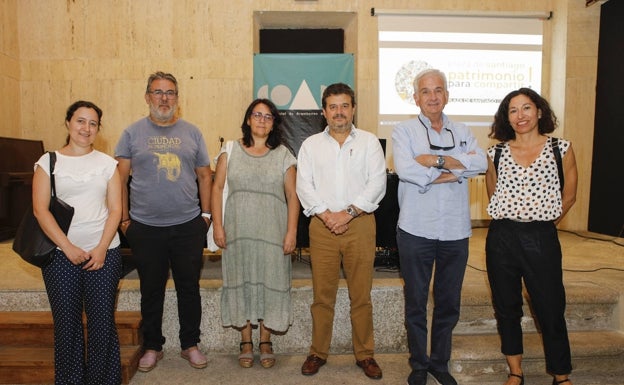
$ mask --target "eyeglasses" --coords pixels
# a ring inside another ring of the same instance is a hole
[[[178,94],[177,91],[171,90],[165,91],[158,89],[159,90],[149,91],[147,92],[157,97],[158,98],[162,98],[163,95],[165,95],[167,99],[172,99],[176,98]]]
[[[430,137],[428,133],[428,129],[426,125],[422,122],[422,121],[419,116],[418,118],[425,129],[430,149],[435,151],[440,150],[444,151],[448,151],[454,148],[455,146],[455,142],[453,133],[450,129],[446,128],[444,129],[447,131],[451,134],[452,141],[452,145],[450,146],[443,147],[441,146],[433,145],[430,140]]]
[[[264,120],[268,122],[272,122],[274,120],[274,116],[271,114],[264,114],[260,112],[253,112],[252,114],[251,112],[251,117],[256,121],[260,121]]]

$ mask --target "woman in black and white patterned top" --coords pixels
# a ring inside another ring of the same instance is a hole
[[[570,349],[564,313],[566,302],[562,276],[562,255],[556,226],[576,201],[577,173],[574,153],[570,141],[548,137],[557,127],[557,119],[546,100],[530,88],[522,88],[507,94],[498,108],[489,137],[503,142],[488,149],[488,169],[486,175],[486,184],[490,202],[487,210],[493,219],[489,227],[486,243],[486,261],[490,286],[502,347],[509,369],[506,385],[523,385],[524,379],[521,365],[523,350],[521,320],[523,313],[522,279],[530,296],[537,321],[541,328],[544,346],[547,370],[553,377],[553,384],[573,385],[568,376],[572,370]],[[560,166],[557,161],[556,152],[561,155]]]

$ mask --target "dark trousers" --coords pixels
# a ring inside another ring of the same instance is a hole
[[[83,270],[82,265],[73,265],[61,250],[56,250],[50,264],[42,269],[42,273],[53,317],[55,334],[54,338],[55,384],[96,385],[121,385],[121,366],[118,335],[114,318],[116,295],[122,268],[120,251],[117,247],[107,251],[105,262],[101,269],[94,271]],[[85,359],[85,344],[83,328],[83,310],[87,320],[87,350]]]
[[[199,290],[199,280],[203,261],[202,257],[206,241],[207,226],[203,218],[199,216],[190,221],[179,225],[163,227],[150,226],[133,221],[127,230],[126,235],[130,244],[140,280],[142,325],[144,340],[144,348],[161,351],[166,338],[162,335],[162,321],[166,286],[170,269],[175,286],[177,298],[179,325],[179,337],[182,350],[196,345],[200,342],[201,302]]]
[[[502,346],[501,350],[504,355],[517,355],[523,353],[521,321],[523,314],[522,278],[527,289],[538,326],[541,330],[546,360],[546,368],[549,373],[562,375],[571,373],[571,357],[565,318],[566,297],[562,279],[562,255],[556,227],[553,222],[516,222],[509,220],[494,220],[490,224],[486,240],[486,261],[494,308]]]
[[[452,332],[459,319],[461,302],[461,292],[468,256],[468,239],[449,241],[432,240],[412,235],[398,228],[397,233],[397,243],[399,251],[401,274],[404,281],[405,313],[405,322],[410,354],[409,361],[411,368],[415,370],[431,368],[435,370],[447,372],[451,354]],[[433,292],[434,306],[431,327],[431,340],[430,355],[427,354],[428,339],[427,320],[427,305],[432,274],[433,272]]]

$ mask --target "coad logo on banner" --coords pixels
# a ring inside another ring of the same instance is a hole
[[[268,98],[277,106],[283,119],[282,132],[285,144],[296,156],[303,140],[309,136],[324,129],[324,119],[322,115],[322,93],[327,86],[334,83],[341,82],[353,87],[354,79],[354,58],[352,54],[255,54],[254,59],[254,98]]]

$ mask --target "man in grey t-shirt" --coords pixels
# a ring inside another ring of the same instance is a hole
[[[210,195],[212,179],[210,160],[202,134],[197,127],[179,118],[177,114],[178,88],[177,80],[172,74],[157,72],[148,77],[145,99],[150,109],[150,115],[130,125],[123,133],[115,150],[123,188],[123,208],[120,228],[129,242],[140,279],[142,326],[145,352],[140,360],[138,370],[146,372],[152,370],[163,356],[162,347],[165,341],[162,331],[162,322],[166,284],[170,267],[177,292],[181,354],[195,368],[205,368],[208,364],[206,358],[196,345],[200,342],[201,305],[199,282],[205,238],[210,221]]]

